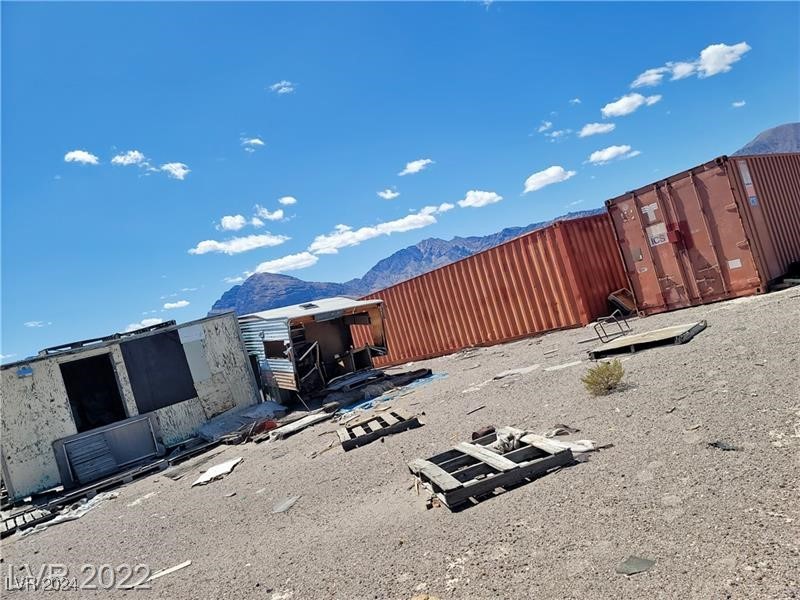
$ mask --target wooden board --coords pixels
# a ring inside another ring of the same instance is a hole
[[[336,431],[342,446],[345,451],[367,444],[381,437],[401,432],[413,428],[420,427],[421,424],[416,416],[412,417],[398,410],[392,410],[383,412],[368,419],[361,419],[358,426],[346,426]]]
[[[633,353],[646,348],[669,344],[683,344],[689,341],[696,335],[707,327],[707,322],[703,320],[698,322],[682,325],[671,326],[643,333],[619,337],[599,347],[589,351],[590,358],[595,360],[607,356],[626,352]]]
[[[520,446],[502,454],[493,451],[486,447],[497,439],[497,432],[468,443],[460,443],[455,448],[425,460],[419,459],[412,461],[408,466],[426,488],[439,498],[443,504],[452,510],[473,499],[477,500],[501,488],[506,488],[523,483],[557,468],[575,462],[571,450],[556,446],[543,437],[532,434],[524,435],[522,431],[511,428],[502,428],[497,431],[519,432]]]

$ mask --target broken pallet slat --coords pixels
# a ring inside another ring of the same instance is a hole
[[[490,493],[496,489],[517,485],[527,479],[541,475],[557,467],[565,465],[572,461],[572,456],[570,451],[568,457],[564,454],[554,455],[525,463],[516,469],[483,479],[477,479],[465,484],[459,489],[446,494],[445,503],[449,508],[462,504],[470,498],[479,497]]]
[[[268,439],[282,439],[310,426],[333,417],[333,413],[323,412],[316,412],[308,415],[289,424],[279,427],[268,432]]]
[[[423,459],[417,459],[408,464],[410,470],[417,475],[423,475],[438,486],[442,491],[452,491],[463,487],[461,483],[443,469],[432,463]]]
[[[401,416],[396,413],[388,412],[380,416],[383,419],[387,426],[391,426],[404,420]]]
[[[457,444],[456,449],[498,470],[504,472],[518,468],[518,464],[484,447],[464,442]]]

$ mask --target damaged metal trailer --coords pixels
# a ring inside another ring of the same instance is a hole
[[[387,349],[383,326],[382,299],[361,301],[343,297],[334,297],[250,314],[239,317],[239,322],[245,344],[249,353],[258,363],[263,385],[275,400],[284,403],[320,395],[326,390],[336,387],[336,382],[354,374],[369,372],[373,367],[375,357],[386,355]],[[352,330],[355,325],[370,333],[357,338],[361,341],[356,343]]]
[[[93,483],[156,461],[170,448],[192,439],[207,421],[226,411],[259,403],[261,398],[233,312],[176,325],[175,320],[127,333],[120,333],[45,349],[36,356],[2,366],[0,373],[2,380],[0,455],[3,479],[11,501],[61,486],[69,489]]]
[[[640,314],[646,315],[765,292],[800,260],[800,152],[770,155],[721,157],[606,201],[625,270]]]

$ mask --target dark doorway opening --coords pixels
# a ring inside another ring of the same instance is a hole
[[[76,426],[79,433],[119,421],[127,417],[109,353],[98,356],[62,363],[60,367]]]

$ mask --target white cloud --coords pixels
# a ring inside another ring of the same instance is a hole
[[[628,145],[613,145],[606,148],[593,152],[589,157],[588,162],[597,165],[602,165],[614,160],[631,158],[639,155],[640,151],[635,151]]]
[[[237,237],[222,241],[212,240],[205,240],[198,243],[195,247],[188,250],[189,254],[200,255],[208,253],[223,253],[228,255],[232,255],[245,252],[264,247],[273,247],[282,244],[291,238],[281,235],[268,234],[252,235],[241,237]]]
[[[381,198],[385,200],[392,200],[399,197],[400,193],[393,189],[388,188],[381,191],[377,192],[377,195]]]
[[[175,302],[168,302],[163,305],[163,309],[168,310],[183,308],[189,306],[190,302],[185,300],[180,300]]]
[[[690,76],[696,72],[697,66],[695,63],[689,62],[671,62],[666,64],[672,72],[671,80],[679,80]]]
[[[229,215],[223,216],[218,227],[216,228],[226,231],[237,231],[243,228],[247,224],[247,220],[244,216],[239,214],[240,215]]]
[[[0,360],[4,360],[15,357],[17,355],[13,353],[9,354],[0,354]]]
[[[659,85],[662,81],[664,76],[670,69],[666,67],[660,67],[648,69],[639,75],[631,84],[631,88],[645,87]]]
[[[165,172],[172,178],[180,180],[184,180],[187,175],[191,172],[186,164],[178,162],[171,163],[166,163],[161,165],[160,170]]]
[[[560,166],[552,166],[542,171],[537,172],[528,177],[525,182],[524,193],[537,191],[549,185],[565,181],[576,175],[576,171],[566,170]]]
[[[181,291],[184,292],[190,292],[197,291],[198,288],[194,287],[190,288],[191,287],[184,287],[186,288],[181,288]]]
[[[664,66],[648,69],[639,75],[631,84],[631,88],[635,88],[659,85],[667,74],[671,74],[671,80],[680,80],[695,74],[700,78],[706,78],[721,73],[727,72],[732,69],[732,65],[739,61],[751,48],[745,41],[734,45],[727,45],[722,43],[709,45],[701,51],[697,59],[690,61],[667,62]]]
[[[82,164],[98,165],[99,161],[98,157],[84,150],[73,150],[66,153],[64,157],[64,162],[76,162]]]
[[[580,200],[573,201],[567,204],[567,207],[570,207],[578,205],[584,202],[584,200],[582,199],[578,199]]]
[[[252,217],[250,221],[250,223],[253,227],[258,228],[264,226],[264,222],[259,218],[257,217]]]
[[[250,138],[240,137],[241,144],[243,148],[246,152],[251,153],[255,152],[257,148],[265,146],[265,143],[261,139],[257,137]]]
[[[736,101],[732,102],[732,107],[735,108],[740,108],[745,106],[747,101],[743,100],[738,100],[740,101]]]
[[[28,321],[24,323],[24,326],[30,328],[40,328],[52,325],[52,322],[47,322],[41,321],[35,320],[37,321]]]
[[[429,165],[434,163],[434,161],[430,159],[419,159],[407,163],[404,169],[397,174],[400,176],[417,173],[423,170]]]
[[[576,105],[581,104],[581,99],[576,97],[569,100],[569,103],[573,105]]]
[[[466,193],[465,198],[458,201],[458,205],[462,207],[472,207],[477,208],[482,207],[499,202],[503,199],[503,197],[494,192],[483,191],[479,190],[471,190]]]
[[[555,142],[559,139],[565,137],[573,131],[570,129],[565,129],[563,130],[556,130],[549,132],[545,133],[544,135],[551,138],[551,142]]]
[[[455,206],[454,204],[445,202],[445,203],[440,204],[437,208],[437,212],[439,213],[443,213],[453,209]]]
[[[698,74],[699,78],[706,78],[721,73],[728,72],[732,69],[732,65],[740,60],[743,55],[752,48],[745,42],[742,42],[731,46],[722,43],[710,45],[701,51],[697,66]]]
[[[235,284],[243,282],[246,279],[242,276],[233,276],[231,277],[227,277],[223,278],[223,282],[230,284]]]
[[[115,165],[127,166],[136,165],[141,165],[146,164],[147,160],[144,154],[137,150],[130,150],[124,153],[115,155],[110,162]]]
[[[284,213],[283,209],[278,209],[274,211],[270,211],[264,207],[256,203],[255,208],[257,217],[272,221],[276,221],[280,220],[284,218]]]
[[[125,329],[125,333],[130,332],[163,323],[163,319],[159,318],[146,318],[137,323],[130,323]]]
[[[295,254],[289,255],[276,259],[260,263],[256,268],[256,273],[281,273],[306,268],[312,266],[318,262],[318,257],[306,251]]]
[[[363,242],[380,236],[422,228],[437,223],[434,213],[439,212],[439,207],[430,206],[396,220],[379,223],[373,226],[362,227],[356,230],[349,226],[341,224],[336,226],[333,232],[315,237],[308,250],[316,254],[336,254],[340,248],[358,245]]]
[[[295,197],[291,196],[285,196],[278,199],[279,204],[286,206],[294,205],[297,203],[297,199]]]
[[[295,91],[296,84],[287,80],[283,80],[270,85],[269,88],[271,91],[281,95],[291,93]]]
[[[578,135],[582,138],[594,135],[609,133],[615,129],[615,123],[590,123],[583,126]]]
[[[548,121],[542,121],[542,124],[538,127],[537,132],[542,133],[547,131],[552,128],[553,124],[552,122]]]
[[[632,113],[642,106],[646,105],[649,106],[654,104],[661,100],[661,95],[644,96],[637,93],[633,93],[624,96],[604,106],[601,110],[604,117],[609,117],[624,116]]]

